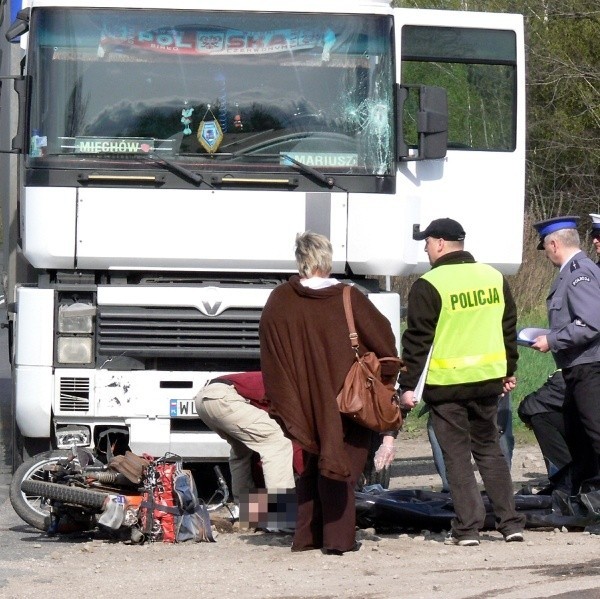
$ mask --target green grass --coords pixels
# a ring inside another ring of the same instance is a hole
[[[556,367],[551,353],[544,354],[530,348],[520,346],[518,349],[519,353],[519,357],[517,373],[517,386],[513,394],[513,405],[517,405],[526,395],[539,388],[550,374],[554,371]],[[521,317],[516,328],[520,329],[526,327],[548,327],[547,315],[536,312]]]
[[[539,388],[556,368],[554,360],[551,353],[544,354],[532,349],[524,347],[519,347],[519,358],[517,374],[517,386],[513,393],[513,405],[517,406],[525,396]]]
[[[534,435],[519,418],[517,412],[518,406],[525,396],[539,388],[556,368],[552,353],[542,353],[530,348],[519,346],[519,357],[517,373],[517,386],[512,395],[513,421],[513,429],[516,442],[525,442],[536,443]],[[523,317],[518,324],[518,329],[525,327],[548,327],[547,316],[538,312]]]

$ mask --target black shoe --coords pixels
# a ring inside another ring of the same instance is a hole
[[[328,555],[335,555],[340,556],[344,554],[345,553],[351,552],[355,552],[359,550],[361,546],[361,542],[355,542],[354,546],[348,550],[342,551],[343,550],[333,549],[324,549],[322,550],[323,554]]]
[[[291,550],[293,552],[301,552],[314,550],[321,549],[322,551],[322,547],[308,546],[299,547],[292,545]]]

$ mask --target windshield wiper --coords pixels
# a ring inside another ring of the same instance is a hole
[[[202,176],[170,160],[158,155],[154,152],[151,152],[147,154],[136,154],[136,156],[143,156],[160,164],[167,166],[181,176],[190,180],[197,185],[200,185],[204,180]]]
[[[181,177],[189,180],[198,186],[205,181],[202,175],[196,173],[191,170],[153,152],[143,153],[131,153],[99,152],[86,152],[77,154],[69,153],[51,154],[54,155],[64,155],[82,157],[107,157],[115,159],[121,159],[126,158],[129,160],[135,158],[153,162],[168,168]],[[206,183],[210,188],[210,184]]]
[[[279,154],[255,154],[251,155],[244,152],[228,152],[226,153],[220,152],[212,155],[212,160],[233,160],[241,158],[250,158],[253,160],[261,160],[277,158],[279,159],[283,158],[284,162],[282,163],[285,167],[285,161],[288,161],[295,166],[303,173],[316,180],[329,188],[336,187],[342,191],[346,192],[349,191],[336,184],[334,177],[330,175],[326,175],[307,165],[293,158],[288,154],[283,153]]]
[[[325,185],[330,189],[334,187],[334,186],[343,191],[347,192],[347,190],[335,184],[335,180],[332,176],[326,175],[307,165],[293,158],[287,154],[281,154],[281,157],[298,167],[300,171],[312,177]]]

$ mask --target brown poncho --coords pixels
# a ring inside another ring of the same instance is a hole
[[[261,363],[267,397],[273,414],[282,422],[289,436],[298,442],[305,451],[319,455],[319,468],[321,475],[338,480],[347,480],[350,474],[348,458],[344,449],[342,421],[336,400],[347,373],[354,360],[342,299],[343,284],[315,290],[302,286],[298,276],[293,276],[290,281],[279,286],[271,294],[263,311],[260,323]],[[397,356],[395,338],[389,322],[360,290],[353,289],[351,296],[355,323],[361,346],[361,353],[368,350],[375,352],[378,357]]]

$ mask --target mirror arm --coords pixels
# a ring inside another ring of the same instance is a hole
[[[403,118],[405,102],[408,97],[409,91],[407,87],[397,83],[395,87],[396,95],[396,155],[398,160],[405,160],[409,155],[409,149],[404,137],[404,131]]]

